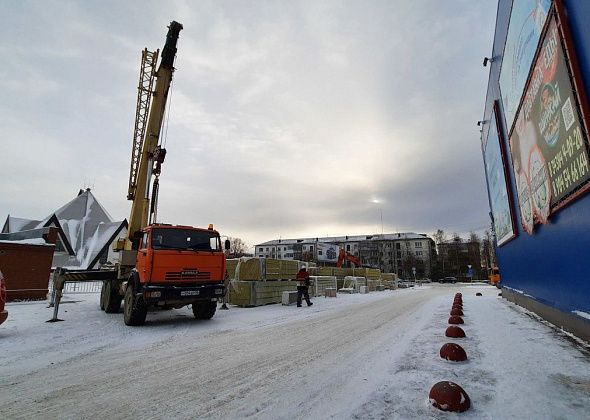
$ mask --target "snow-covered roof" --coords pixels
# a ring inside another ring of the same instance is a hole
[[[100,255],[123,229],[127,227],[127,221],[114,221],[105,209],[97,200],[88,188],[87,190],[81,190],[77,196],[41,221],[36,221],[16,218],[9,216],[4,226],[11,233],[29,229],[37,229],[53,225],[59,229],[59,234],[64,246],[70,254],[67,265],[71,267],[92,268],[98,260]],[[32,222],[37,222],[34,226]]]
[[[276,239],[258,244],[255,246],[289,245],[295,244],[322,243],[342,243],[368,241],[386,241],[403,240],[426,239],[432,239],[425,234],[418,234],[410,232],[408,233],[374,234],[368,235],[354,235],[330,237],[307,238],[289,239]]]
[[[15,217],[8,215],[7,220],[6,220],[1,233],[8,233],[21,232],[19,231],[34,229],[40,222],[39,220],[35,220]]]

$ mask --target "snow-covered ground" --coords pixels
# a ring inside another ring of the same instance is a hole
[[[189,309],[150,312],[145,327],[125,327],[121,314],[106,314],[98,309],[98,294],[67,295],[59,310],[63,323],[44,323],[53,315],[46,302],[8,303],[9,318],[0,328],[0,418],[247,418],[347,418],[370,419],[393,418],[469,418],[518,419],[589,418],[590,409],[590,352],[588,346],[544,324],[524,310],[498,297],[498,289],[484,285],[432,285],[409,289],[314,299],[314,306],[301,308],[272,305],[256,308],[236,308],[218,312],[211,321],[196,321]],[[462,386],[471,397],[472,409],[462,414],[443,413],[428,404],[429,389],[440,380],[450,380]],[[456,291],[463,292],[466,339],[449,339],[443,334]],[[458,342],[467,352],[468,362],[454,363],[439,358],[439,348],[446,342]]]

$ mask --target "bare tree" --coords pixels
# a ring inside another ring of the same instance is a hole
[[[247,245],[241,238],[233,237],[227,237],[230,242],[229,258],[238,258],[244,256],[247,252]]]
[[[494,246],[492,236],[489,230],[485,230],[482,242],[482,253],[484,258],[485,266],[489,269],[497,265]]]
[[[434,239],[437,248],[437,257],[432,271],[433,271],[432,275],[435,277],[444,277],[445,267],[445,256],[442,251],[443,251],[442,246],[447,240],[447,236],[443,229],[439,229],[432,235]]]
[[[437,229],[437,230],[433,235],[434,240],[436,244],[439,244],[445,242],[447,239],[447,237],[445,233],[442,229]]]

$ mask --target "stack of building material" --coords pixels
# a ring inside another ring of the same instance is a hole
[[[338,280],[342,280],[347,276],[354,276],[354,269],[350,268],[333,268],[333,273],[332,275],[336,277]]]
[[[367,281],[365,277],[347,276],[343,279],[342,287],[338,289],[338,292],[347,293],[359,293],[361,286],[367,286]]]
[[[243,257],[239,259],[239,260],[235,270],[235,280],[244,281],[258,281],[264,279],[264,260],[260,258],[249,258]]]
[[[397,288],[397,275],[393,273],[382,273],[381,276],[381,283],[386,289],[390,289],[393,290]]]
[[[300,261],[292,260],[265,259],[265,280],[288,280],[295,279],[299,268]]]
[[[227,261],[226,270],[228,274],[230,280],[232,280],[236,278],[236,270],[239,260],[240,259],[228,259]]]
[[[326,288],[337,288],[337,281],[336,277],[332,276],[311,276],[312,286],[310,289],[310,293],[314,296],[326,296],[326,291],[325,293]]]
[[[251,307],[282,302],[283,291],[294,291],[297,287],[297,282],[293,281],[241,281],[235,280],[230,283],[229,294],[229,303],[235,305],[243,307]]]
[[[317,267],[316,270],[317,276],[334,276],[334,267]]]
[[[302,262],[295,260],[284,260],[265,258],[253,258],[244,257],[237,259],[227,259],[227,271],[230,279],[245,281],[289,280],[295,279],[300,266]],[[309,269],[314,271],[314,268]]]
[[[381,280],[376,280],[367,278],[367,287],[369,292],[373,292],[377,290],[378,286],[380,286],[381,282]]]
[[[381,272],[380,269],[368,268],[354,268],[352,274],[348,274],[357,277],[364,277],[368,279],[375,280],[380,280],[381,276]]]

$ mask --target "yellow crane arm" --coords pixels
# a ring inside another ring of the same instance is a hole
[[[179,34],[183,27],[180,23],[174,21],[170,23],[165,45],[162,51],[160,66],[155,74],[156,83],[152,96],[147,123],[138,163],[136,160],[135,177],[133,177],[134,153],[132,152],[132,164],[128,198],[132,200],[132,207],[129,220],[128,233],[125,248],[131,250],[131,244],[136,232],[147,226],[148,222],[150,202],[150,186],[155,167],[157,172],[163,160],[164,151],[158,147],[164,117],[167,98],[174,70],[174,60],[177,50],[176,46]],[[137,142],[134,138],[134,149]]]

